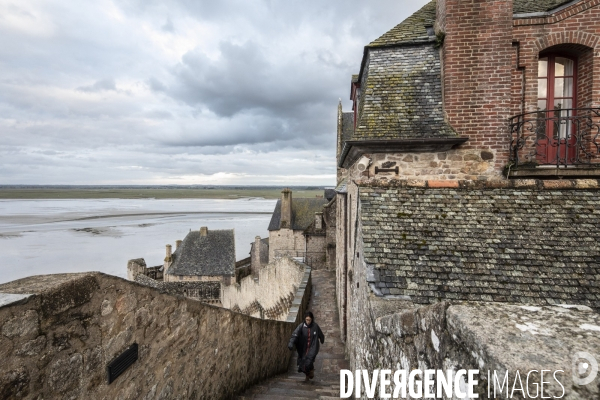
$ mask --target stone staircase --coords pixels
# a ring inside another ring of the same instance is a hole
[[[335,298],[335,271],[312,270],[312,296],[309,303],[309,308],[313,313],[325,336],[325,342],[321,347],[315,362],[315,378],[306,383],[304,381],[305,375],[297,372],[295,349],[287,372],[262,382],[249,388],[237,398],[241,400],[250,399],[287,399],[291,400],[310,399],[320,399],[324,400],[339,399],[339,369],[349,369],[349,364],[344,355],[344,345],[340,339],[339,318]]]

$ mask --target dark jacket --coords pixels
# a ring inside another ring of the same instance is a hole
[[[295,329],[289,341],[288,348],[292,349],[294,345],[298,353],[298,358],[297,363],[299,372],[307,373],[314,368],[313,363],[319,351],[320,346],[319,342],[324,344],[324,336],[320,328],[316,322],[312,322],[308,328],[303,322]]]

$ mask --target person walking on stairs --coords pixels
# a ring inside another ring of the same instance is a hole
[[[316,322],[312,312],[308,311],[304,315],[304,322],[299,325],[294,331],[289,341],[288,348],[292,351],[295,345],[298,355],[297,363],[299,372],[306,374],[305,383],[314,378],[314,362],[320,348],[319,341],[322,345],[324,342],[324,335]]]

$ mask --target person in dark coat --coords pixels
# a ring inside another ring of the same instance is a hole
[[[298,355],[297,363],[298,365],[298,372],[302,372],[306,375],[305,382],[314,377],[314,362],[320,348],[319,341],[322,345],[324,342],[324,336],[320,328],[315,321],[312,312],[307,311],[304,316],[304,322],[299,325],[294,331],[289,341],[288,348],[292,351],[295,345]]]

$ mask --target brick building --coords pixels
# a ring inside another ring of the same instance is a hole
[[[518,322],[497,330],[495,339],[484,335],[482,311],[488,306],[519,319],[515,310],[526,309],[549,313],[533,326],[540,329],[548,318],[559,324],[570,318],[597,318],[600,307],[600,182],[600,131],[600,0],[491,0],[485,1],[435,0],[365,47],[359,73],[351,78],[350,94],[353,106],[351,113],[338,108],[337,265],[337,295],[340,323],[353,369],[373,369],[386,367],[459,369],[491,365],[501,370],[525,368],[537,352],[548,354],[554,366],[570,369],[573,348],[600,355],[600,349],[585,329],[573,328],[561,346],[534,335],[540,331],[518,330]],[[594,398],[600,391],[596,384],[570,388],[573,398]],[[491,354],[492,342],[513,342],[505,351]],[[565,315],[563,308],[585,312],[587,316]],[[470,314],[477,323],[455,316]],[[460,325],[450,323],[453,317],[461,319]]]

